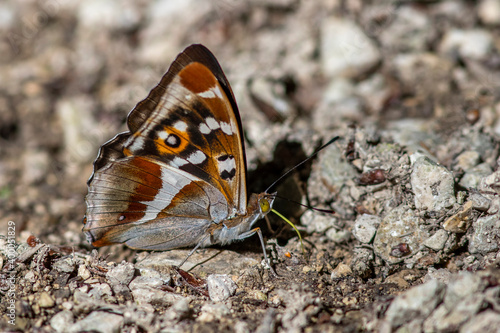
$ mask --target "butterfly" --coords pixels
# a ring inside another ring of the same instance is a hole
[[[214,55],[204,46],[195,43],[179,54],[156,87],[129,113],[127,120],[128,131],[119,134],[101,146],[94,167],[93,173],[88,181],[87,207],[83,230],[89,242],[96,247],[122,243],[134,249],[155,250],[169,250],[178,248],[193,247],[192,254],[197,248],[218,244],[224,245],[259,234],[266,261],[267,257],[261,231],[253,225],[271,211],[276,193],[251,194],[247,199],[246,180],[246,159],[241,120],[231,87]]]

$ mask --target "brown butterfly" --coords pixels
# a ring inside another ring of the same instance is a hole
[[[275,193],[252,194],[247,201],[246,180],[246,163],[241,121],[231,87],[214,55],[203,45],[191,45],[178,56],[156,87],[129,113],[127,121],[129,131],[117,135],[102,146],[94,163],[94,171],[88,182],[87,208],[83,230],[90,242],[97,247],[118,243],[124,243],[133,249],[164,250],[186,247],[198,248],[215,244],[225,244],[244,239],[257,232],[264,248],[261,230],[252,226],[270,211],[275,197]]]

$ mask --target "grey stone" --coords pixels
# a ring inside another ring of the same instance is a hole
[[[491,191],[495,193],[500,194],[500,170],[498,170],[485,177],[481,180],[480,189],[481,190],[486,192],[490,192]]]
[[[123,29],[130,30],[140,23],[141,16],[138,10],[133,10],[136,8],[124,5],[120,5],[113,1],[107,0],[103,1],[99,0],[91,0],[80,3],[78,14],[78,21],[87,29],[95,29],[99,30],[106,29]]]
[[[432,29],[429,29],[429,17],[417,8],[409,6],[404,6],[396,10],[388,5],[388,8],[391,19],[390,23],[382,29],[381,29],[379,38],[384,48],[406,52],[419,51],[423,51],[427,46],[427,44],[432,36]]]
[[[75,269],[75,262],[73,258],[71,257],[67,257],[58,260],[54,262],[53,266],[57,271],[65,273],[70,273],[74,271]]]
[[[500,213],[495,215],[486,216],[478,218],[473,224],[474,231],[469,237],[469,252],[474,253],[486,254],[490,252],[497,251],[500,246]]]
[[[472,206],[473,208],[482,211],[486,211],[490,208],[491,200],[482,195],[478,193],[470,193],[469,198],[470,202],[471,200]]]
[[[50,158],[49,153],[45,151],[30,149],[23,154],[24,169],[23,172],[23,179],[26,183],[31,184],[44,180],[49,170],[50,164]]]
[[[154,278],[161,279],[164,283],[169,284],[171,280],[174,273],[172,266],[180,263],[176,260],[169,259],[171,256],[170,252],[153,252],[148,255],[143,259],[135,264],[135,268],[138,269],[141,275],[142,276]]]
[[[135,277],[130,283],[129,286],[131,290],[136,289],[144,288],[148,287],[155,288],[162,287],[160,286],[164,285],[164,281],[158,277],[146,276],[137,276],[139,277]]]
[[[353,22],[347,19],[333,17],[324,21],[321,27],[321,59],[324,73],[331,77],[341,76],[350,78],[359,76],[372,68],[380,61],[381,57],[380,53],[374,42],[366,36],[362,29]]]
[[[444,299],[444,303],[448,309],[451,309],[457,305],[461,300],[471,296],[482,291],[486,288],[487,282],[482,280],[480,276],[464,271],[460,271],[458,274],[453,276],[448,284],[446,294]]]
[[[449,91],[450,73],[453,67],[453,62],[450,60],[430,52],[411,52],[409,53],[402,53],[396,54],[390,62],[394,69],[395,73],[400,80],[400,84],[404,87],[412,87],[412,90],[419,96],[418,100],[425,98],[439,97]],[[426,141],[432,139],[435,129],[429,128],[431,130],[420,134],[428,137]],[[434,121],[424,120],[423,122],[430,126],[436,122]],[[408,122],[412,122],[416,120],[412,118],[404,120]],[[440,144],[442,139],[438,139]],[[406,136],[410,134],[406,132]]]
[[[387,310],[385,317],[385,320],[389,322],[391,327],[396,328],[414,319],[426,318],[436,307],[442,300],[445,289],[445,285],[437,280],[432,280],[424,284],[412,288],[406,291],[402,294],[396,297]]]
[[[163,284],[159,279],[155,280],[152,279],[149,281],[156,282],[155,285],[147,285],[146,281],[141,281],[145,283],[139,283],[132,285],[136,279],[139,279],[140,277],[135,279],[131,282],[130,286],[134,300],[138,304],[150,304],[155,305],[168,306],[172,305],[181,300],[185,299],[189,301],[191,300],[191,298],[182,296],[177,294],[164,291],[158,288]],[[162,284],[158,285],[159,280]]]
[[[354,256],[352,260],[350,265],[353,272],[357,275],[363,278],[367,278],[371,276],[373,272],[373,268],[374,256],[373,251],[363,248],[359,248],[354,250]]]
[[[41,308],[49,308],[54,306],[55,304],[55,302],[48,292],[45,291],[41,293],[39,297],[38,304]]]
[[[85,280],[89,279],[91,277],[91,273],[90,272],[86,266],[85,264],[80,264],[78,268],[78,276]]]
[[[224,304],[219,303],[215,304],[211,303],[207,303],[202,306],[200,315],[198,316],[198,320],[202,322],[211,322],[215,320],[220,320],[226,316],[230,314],[230,309]]]
[[[61,332],[61,333],[70,331],[68,327],[72,325],[74,321],[74,317],[71,311],[66,310],[62,310],[64,311],[61,311],[55,315],[50,319],[50,326],[57,332]]]
[[[448,312],[444,317],[437,319],[434,326],[437,330],[441,332],[445,331],[447,332],[456,330],[464,323],[478,313],[485,304],[484,295],[480,294],[475,294],[463,299],[454,305]],[[441,305],[444,307],[446,305]]]
[[[482,163],[470,169],[464,174],[459,183],[459,185],[465,188],[479,188],[482,178],[483,178],[491,174],[492,170],[488,163]]]
[[[492,310],[486,310],[473,318],[461,327],[459,331],[461,333],[475,333],[479,332],[484,333],[498,333],[498,329],[500,326],[500,314]]]
[[[427,274],[423,277],[423,282],[425,283],[431,280],[437,280],[445,284],[448,284],[452,275],[452,274],[449,270],[442,268],[438,269],[432,268],[430,267]]]
[[[373,239],[375,235],[376,231],[382,220],[379,216],[366,214],[358,216],[355,222],[354,228],[352,232],[355,238],[362,243],[370,243]]]
[[[330,240],[336,243],[340,243],[348,241],[351,237],[351,232],[348,230],[337,230],[336,228],[332,228],[328,230],[327,230],[325,234]]]
[[[336,218],[332,216],[324,215],[320,215],[313,211],[309,210],[302,215],[300,219],[302,225],[306,226],[306,230],[309,235],[315,232],[322,234],[327,230],[335,226]]]
[[[477,151],[473,151],[467,150],[469,151],[465,151],[456,157],[456,167],[457,167],[465,171],[466,171],[474,167],[479,164],[480,159],[480,155]]]
[[[374,74],[369,78],[365,80],[360,82],[356,87],[356,96],[359,96],[363,98],[364,104],[371,112],[376,113],[380,112],[383,108],[386,101],[391,92],[389,85],[385,77],[381,74]]]
[[[286,93],[284,85],[282,83],[272,82],[271,80],[262,78],[257,78],[251,81],[249,88],[253,96],[253,98],[257,99],[260,103],[264,103],[275,111],[284,118],[291,116],[294,110],[292,106],[286,97]]]
[[[164,313],[163,318],[168,321],[170,322],[174,321],[178,321],[187,316],[190,312],[189,301],[188,299],[181,299],[177,301]]]
[[[69,328],[69,332],[86,332],[113,333],[119,333],[123,322],[123,316],[112,313],[100,311],[94,311],[87,316],[83,319],[76,322]]]
[[[235,282],[231,279],[229,275],[224,275],[214,274],[208,276],[207,281],[207,285],[210,298],[213,302],[221,302],[227,299],[235,293],[237,286]]]
[[[448,238],[448,234],[445,230],[441,229],[439,229],[430,237],[424,241],[423,245],[432,249],[436,251],[442,250],[444,247]]]
[[[333,145],[325,149],[319,157],[319,168],[320,178],[333,193],[338,193],[345,185],[347,181],[352,179],[357,176],[357,172],[345,159],[341,150],[337,146]]]
[[[80,96],[71,98],[59,100],[56,105],[56,110],[61,126],[64,131],[64,137],[65,157],[69,163],[85,163],[93,158],[95,154],[94,148],[96,140],[103,135],[96,130],[96,121],[93,119],[91,111],[96,107],[94,101],[87,97]]]
[[[496,0],[483,0],[479,2],[477,10],[478,16],[481,21],[485,24],[499,26],[500,24],[500,2]]]
[[[92,284],[92,289],[87,293],[97,299],[101,299],[104,296],[111,296],[112,294],[112,290],[110,285],[106,283],[94,283],[96,284]]]
[[[418,209],[430,211],[441,211],[454,205],[456,201],[454,193],[454,181],[452,173],[444,167],[433,162],[429,159],[425,157],[419,157],[413,164],[413,170],[411,176],[411,182],[412,188],[415,194],[415,205]]]
[[[420,228],[419,224],[420,218],[415,211],[405,206],[399,206],[391,211],[383,218],[382,222],[379,226],[374,241],[374,251],[384,260],[391,263],[401,262],[404,258],[393,256],[391,252],[394,247],[397,247],[401,244],[406,244],[410,252],[407,254],[413,254],[417,252],[424,240],[429,237],[427,232]]]
[[[106,276],[112,284],[117,284],[128,285],[131,281],[134,276],[135,268],[133,264],[124,261],[115,267],[108,270]]]
[[[494,43],[492,35],[486,29],[474,29],[468,30],[454,29],[450,29],[445,34],[439,46],[439,52],[454,58],[457,52],[462,58],[481,60],[492,50]]]

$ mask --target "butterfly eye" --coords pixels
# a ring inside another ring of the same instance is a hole
[[[264,198],[263,199],[259,201],[260,208],[263,213],[267,213],[270,209],[270,204],[268,200]]]

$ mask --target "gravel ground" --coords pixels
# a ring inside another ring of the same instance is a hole
[[[219,0],[63,1],[8,0],[0,3],[0,288],[0,331],[4,332],[408,332],[498,332],[500,324],[500,4],[497,0],[396,2],[380,1]],[[125,128],[126,113],[145,97],[179,52],[192,43],[203,43],[217,56],[231,83],[239,106],[246,137],[249,191],[259,193],[290,168],[337,134],[341,138],[277,187],[281,196],[322,209],[334,209],[335,215],[309,210],[279,199],[274,207],[294,222],[304,238],[305,253],[293,229],[277,218],[260,223],[278,276],[272,275],[262,262],[262,254],[257,237],[228,246],[198,250],[181,269],[174,269],[190,249],[161,252],[134,251],[120,245],[93,250],[81,232],[87,181],[99,146]]]

